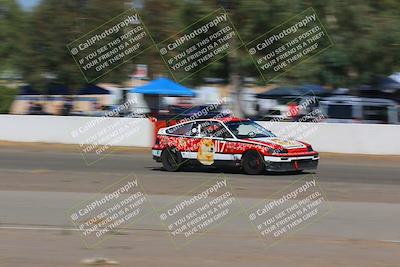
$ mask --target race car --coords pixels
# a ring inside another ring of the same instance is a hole
[[[168,171],[177,171],[184,165],[194,163],[209,166],[237,166],[242,168],[246,174],[256,175],[265,171],[291,171],[298,172],[317,168],[319,159],[319,153],[313,150],[312,146],[304,142],[277,137],[273,133],[252,120],[230,117],[223,118],[201,119],[181,122],[171,126],[159,129],[156,137],[155,144],[152,148],[153,160],[162,163],[164,169]]]

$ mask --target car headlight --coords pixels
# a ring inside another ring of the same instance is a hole
[[[283,148],[281,149],[276,149],[275,152],[277,154],[284,154],[288,153],[288,150]]]
[[[274,149],[273,149],[269,147],[267,148],[268,154],[273,154],[275,152]]]

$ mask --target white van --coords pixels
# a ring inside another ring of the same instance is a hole
[[[341,95],[336,96],[326,97],[319,102],[327,117],[326,122],[351,123],[368,123],[375,124],[379,123],[388,124],[399,124],[399,106],[395,101],[377,98],[364,98],[355,96]]]

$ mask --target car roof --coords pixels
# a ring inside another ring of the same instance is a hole
[[[222,123],[233,122],[247,121],[250,119],[246,119],[235,117],[224,117],[220,118],[212,118],[202,119],[198,119],[187,121],[186,122],[203,121],[217,121]]]
[[[220,118],[211,118],[207,119],[207,118],[202,119],[184,120],[178,121],[175,123],[165,127],[166,128],[172,128],[178,126],[176,125],[181,125],[190,123],[195,122],[214,121],[216,121],[224,124],[228,122],[235,122],[246,121],[250,121],[250,119],[246,119],[235,117],[224,117]]]
[[[218,118],[217,120],[224,123],[229,122],[235,122],[244,121],[248,121],[249,119],[240,118],[236,117],[224,117],[222,118]]]

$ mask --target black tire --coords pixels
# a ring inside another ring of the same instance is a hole
[[[168,148],[162,152],[161,158],[163,167],[166,170],[172,172],[178,171],[181,166],[182,162],[182,158],[181,154],[177,149],[173,148]]]
[[[265,164],[259,152],[255,151],[248,151],[243,155],[242,162],[242,167],[245,173],[251,175],[255,175],[260,174],[264,171],[265,167]]]

